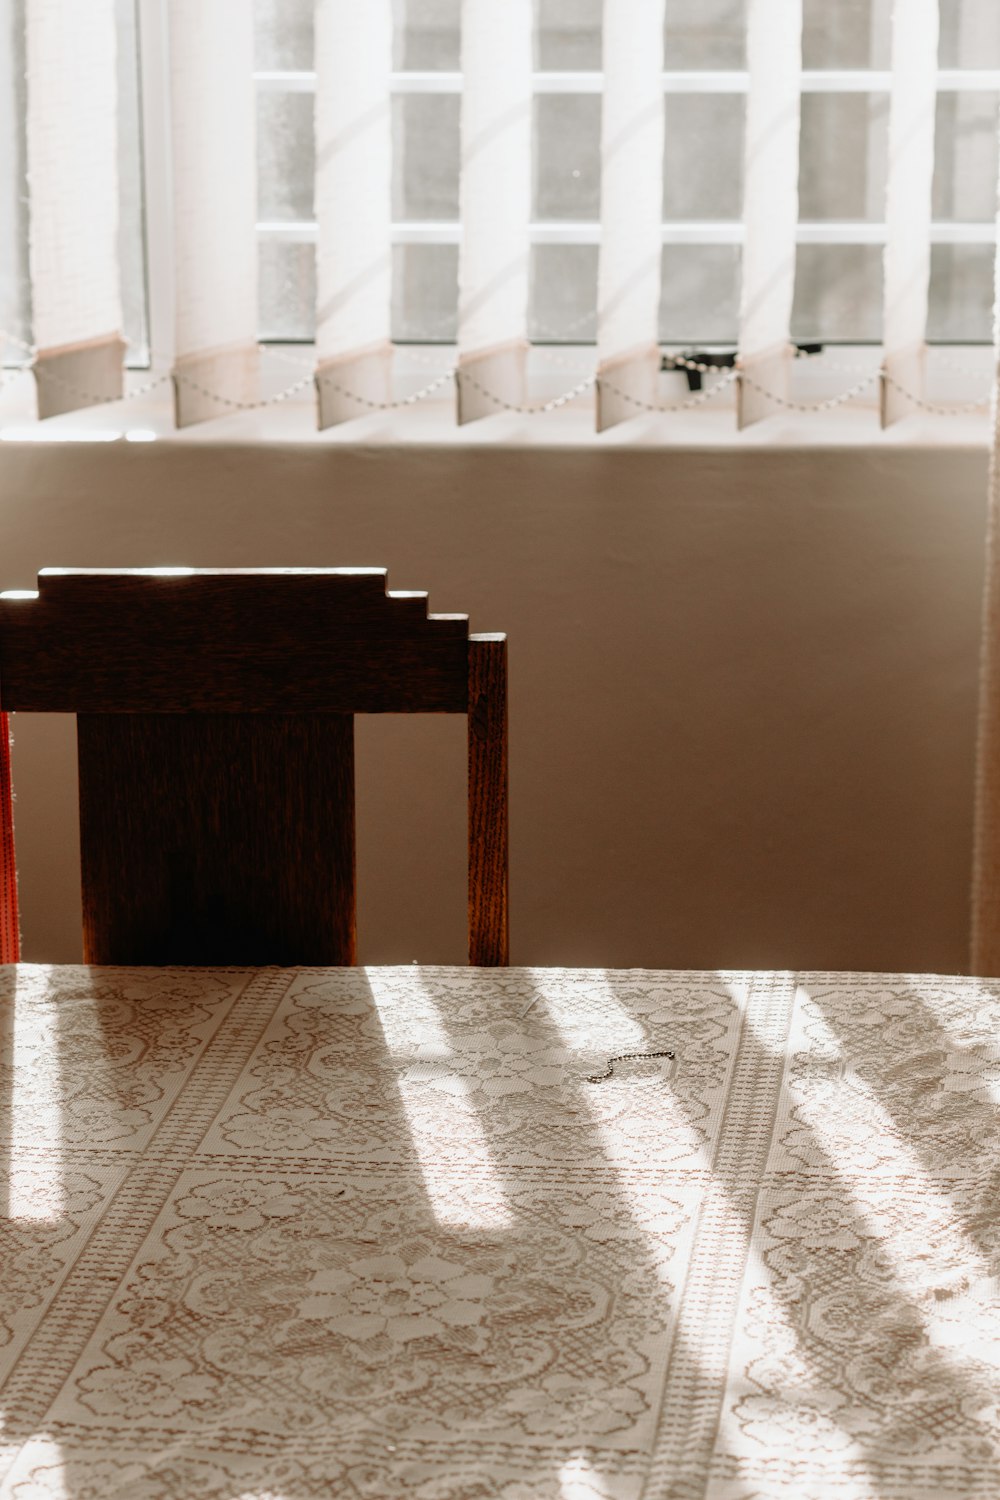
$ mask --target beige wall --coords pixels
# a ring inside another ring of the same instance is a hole
[[[4,445],[0,457],[0,587],[31,587],[40,565],[388,565],[392,588],[429,588],[433,610],[468,610],[473,628],[510,633],[513,960],[528,964],[810,967],[957,971],[966,964],[974,722],[987,462],[983,449],[880,446],[833,449],[420,446],[163,444]],[[457,719],[359,721],[359,867],[362,958],[367,961],[463,961],[463,722]],[[69,961],[79,955],[72,721],[19,717],[15,724],[15,778],[26,957]]]

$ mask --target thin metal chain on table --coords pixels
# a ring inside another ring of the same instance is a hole
[[[599,1083],[612,1077],[615,1063],[630,1060],[642,1060],[660,1058],[675,1059],[675,1053],[671,1050],[663,1050],[648,1052],[632,1052],[614,1055],[609,1057],[606,1071],[596,1075],[587,1075],[586,1081],[593,1083]]]

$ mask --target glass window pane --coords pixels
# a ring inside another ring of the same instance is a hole
[[[935,342],[992,342],[992,312],[994,296],[994,249],[987,245],[937,245],[932,247],[927,338]]]
[[[31,340],[31,303],[28,270],[28,217],[26,111],[25,0],[0,0],[0,326],[25,342]],[[5,362],[20,363],[26,359],[26,352],[9,345],[0,351]]]
[[[314,217],[314,179],[315,157],[314,130],[314,96],[309,93],[284,93],[264,90],[257,96],[258,218],[265,221],[308,221]]]
[[[965,93],[947,92],[938,95],[935,135],[935,164],[933,184],[933,217],[938,220],[979,221],[992,222],[996,214],[996,186],[998,178],[998,142],[997,131],[1000,96],[994,93]]]
[[[667,0],[664,39],[664,65],[667,70],[698,69],[741,70],[746,67],[746,0]]]
[[[958,68],[991,69],[1000,67],[1000,6],[993,0],[940,0],[939,67],[947,69]]]
[[[396,342],[454,342],[457,335],[458,273],[458,247],[454,245],[398,245],[393,248],[393,273],[391,335]]]
[[[738,220],[742,213],[745,100],[741,94],[668,94],[665,99],[664,220]]]
[[[599,95],[538,95],[534,105],[533,217],[539,220],[595,220],[599,217],[601,100]]]
[[[740,281],[740,247],[735,245],[665,245],[662,254],[662,284],[659,314],[659,338],[661,343],[688,345],[722,344],[736,346]]]
[[[888,96],[884,94],[829,93],[803,95],[801,103],[799,213],[801,221],[828,220],[856,220],[880,222],[884,219],[888,144]]]
[[[888,68],[890,64],[892,0],[803,0],[803,67],[810,70]]]
[[[596,338],[598,246],[537,245],[531,249],[530,268],[529,339],[538,342],[588,343]]]
[[[878,342],[881,337],[882,311],[882,247],[869,245],[799,245],[797,253],[794,302],[792,316],[792,336],[795,341],[854,342]]]
[[[261,71],[310,71],[314,65],[314,0],[253,0],[255,27],[255,67]]]
[[[310,244],[291,244],[281,241],[264,241],[258,245],[258,305],[259,337],[263,340],[312,340],[315,334],[316,276],[315,265],[315,247]]]
[[[457,220],[459,213],[460,114],[461,99],[459,95],[413,94],[393,98],[393,217],[397,220]]]
[[[393,67],[398,71],[460,71],[460,22],[461,0],[393,0]]]
[[[602,0],[535,0],[535,49],[536,67],[542,71],[599,71],[602,66]]]

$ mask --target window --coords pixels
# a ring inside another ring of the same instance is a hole
[[[792,334],[799,341],[876,342],[880,339],[892,0],[804,0],[798,242]],[[667,0],[666,35],[662,288],[658,336],[664,344],[733,344],[739,297],[745,97],[745,0]],[[537,343],[589,343],[595,336],[600,178],[601,0],[536,0],[530,334]],[[393,132],[393,337],[400,342],[450,342],[456,337],[460,76],[460,0],[395,0]],[[1000,63],[1000,8],[988,0],[941,0],[929,338],[939,342],[990,341]],[[311,339],[314,301],[312,0],[256,0],[259,195],[260,331],[263,339]]]
[[[43,416],[121,398],[120,327],[131,366],[154,365],[154,385],[171,382],[180,426],[255,405],[260,400],[258,343],[316,342],[281,395],[317,387],[320,425],[331,425],[457,382],[459,421],[537,405],[525,382],[524,345],[598,345],[598,356],[539,351],[550,374],[567,373],[549,405],[594,386],[599,427],[662,408],[660,373],[676,392],[685,376],[656,349],[716,349],[715,366],[740,361],[704,397],[735,387],[740,424],[796,404],[789,385],[792,344],[872,344],[867,365],[822,399],[870,401],[880,378],[885,423],[925,404],[923,343],[991,341],[1000,96],[1000,7],[991,0],[935,0],[916,8],[924,23],[893,41],[893,0],[802,0],[801,70],[797,7],[752,8],[748,0],[663,0],[606,15],[600,0],[387,0],[368,9],[298,0],[97,0],[90,9],[0,0],[0,323],[6,363],[33,363]],[[888,161],[912,89],[918,99],[917,170],[903,172]],[[390,344],[458,346],[457,355],[414,352],[394,365]],[[489,143],[461,168],[463,124]],[[602,168],[602,129],[628,142]],[[315,14],[328,31],[317,84]],[[316,160],[317,97],[324,150]],[[353,47],[369,48],[362,70]]]

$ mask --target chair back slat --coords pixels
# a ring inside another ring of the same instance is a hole
[[[83,715],[77,717],[85,962],[97,964],[159,964],[348,965],[356,962],[353,716],[345,715]]]
[[[37,599],[0,599],[0,673],[4,708],[26,711],[113,713],[464,712],[467,704],[467,618],[427,616],[426,596],[387,594],[384,570],[249,571],[162,573],[43,570]]]

